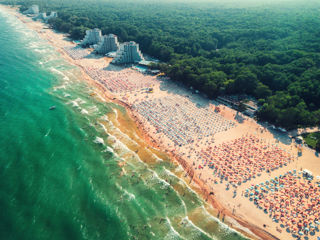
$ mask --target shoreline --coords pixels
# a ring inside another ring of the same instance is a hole
[[[246,236],[255,239],[280,239],[280,238],[260,227],[252,223],[253,221],[248,220],[240,214],[236,214],[232,212],[232,208],[228,208],[226,204],[222,204],[223,199],[219,198],[219,193],[212,191],[198,173],[193,167],[192,164],[187,161],[176,152],[160,143],[155,139],[152,136],[148,131],[148,127],[144,126],[142,122],[129,104],[112,94],[108,89],[88,75],[84,66],[78,63],[67,54],[62,47],[58,46],[51,40],[42,35],[35,29],[30,26],[29,27],[27,22],[23,21],[24,15],[22,15],[11,7],[4,6],[16,13],[12,13],[30,28],[38,33],[39,37],[48,41],[58,52],[62,54],[63,58],[71,64],[80,68],[82,77],[86,80],[88,84],[95,86],[98,90],[98,96],[102,95],[104,100],[115,103],[124,107],[125,108],[130,119],[135,122],[135,124],[139,132],[140,137],[151,147],[159,151],[167,154],[171,160],[176,162],[183,167],[184,171],[190,179],[188,185],[195,184],[198,189],[202,199],[213,207],[219,216],[213,215],[221,221],[223,217],[223,222],[227,225]],[[52,34],[61,35],[60,33],[57,33],[50,29],[46,29],[46,31],[51,31]],[[234,221],[236,221],[241,227],[234,226]],[[249,231],[243,230],[243,228],[247,228]],[[45,25],[41,23],[43,27]],[[253,235],[248,232],[252,232]]]

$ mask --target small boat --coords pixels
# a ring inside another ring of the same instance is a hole
[[[53,110],[56,109],[56,106],[51,106],[49,109],[49,110]]]

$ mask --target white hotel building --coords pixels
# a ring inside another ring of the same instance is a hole
[[[108,34],[110,35],[106,35],[102,36],[101,40],[95,48],[95,52],[96,52],[99,54],[108,54],[106,53],[117,51],[119,48],[119,44],[117,36],[113,34]]]
[[[30,8],[22,13],[26,14],[39,14],[39,6],[37,5],[31,5],[33,6],[29,7]]]
[[[124,43],[121,46],[120,44],[120,48],[117,52],[115,57],[112,62],[113,63],[119,64],[132,63],[136,63],[141,61],[145,59],[144,58],[140,50],[139,49],[139,44],[136,43],[132,41]]]
[[[95,29],[87,30],[86,29],[86,34],[84,38],[81,42],[80,44],[83,46],[98,44],[101,41],[102,37],[101,30],[96,28]]]

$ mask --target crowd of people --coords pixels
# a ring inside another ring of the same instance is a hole
[[[130,69],[126,69],[121,71],[110,71],[102,69],[90,67],[85,68],[87,74],[92,78],[97,81],[104,85],[107,89],[114,93],[132,92],[135,91],[140,90],[144,88],[149,88],[154,85],[154,81],[151,76],[146,76],[142,77],[136,73],[136,71]]]
[[[253,186],[246,190],[245,196],[273,219],[273,221],[278,222],[280,226],[298,237],[311,235],[315,235],[315,232],[319,232],[320,218],[320,182],[316,182],[316,180],[305,177],[301,171],[297,173],[297,170],[286,172],[285,174],[260,184]]]
[[[248,135],[229,141],[228,141],[216,146],[209,146],[205,149],[202,149],[199,154],[202,158],[202,163],[204,167],[208,167],[213,169],[215,174],[224,179],[228,180],[232,185],[236,186],[256,176],[260,176],[263,171],[270,172],[288,164],[289,163],[294,160],[293,156],[288,152],[280,148],[275,144],[269,144],[264,140],[252,135]]]
[[[191,143],[198,139],[202,139],[204,137],[212,136],[219,132],[225,131],[235,126],[235,122],[223,118],[220,114],[216,113],[209,107],[198,107],[188,99],[178,96],[165,96],[167,97],[157,98],[141,102],[133,105],[133,108],[137,111],[155,127],[157,131],[163,133],[177,145],[179,146]]]
[[[66,46],[68,47],[64,47],[64,50],[72,59],[77,60],[81,59],[89,55],[89,54],[88,50],[78,46]]]

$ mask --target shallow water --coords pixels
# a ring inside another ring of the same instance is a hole
[[[172,162],[163,154],[148,148],[146,144],[140,139],[133,123],[126,114],[124,109],[116,104],[104,102],[90,96],[94,89],[79,79],[81,75],[77,68],[69,64],[45,41],[40,39],[35,32],[29,30],[17,19],[0,8],[0,106],[0,239],[172,239],[242,239],[242,237],[209,214],[203,202],[181,177],[183,173],[181,168]],[[57,109],[49,111],[49,107],[55,105]]]

